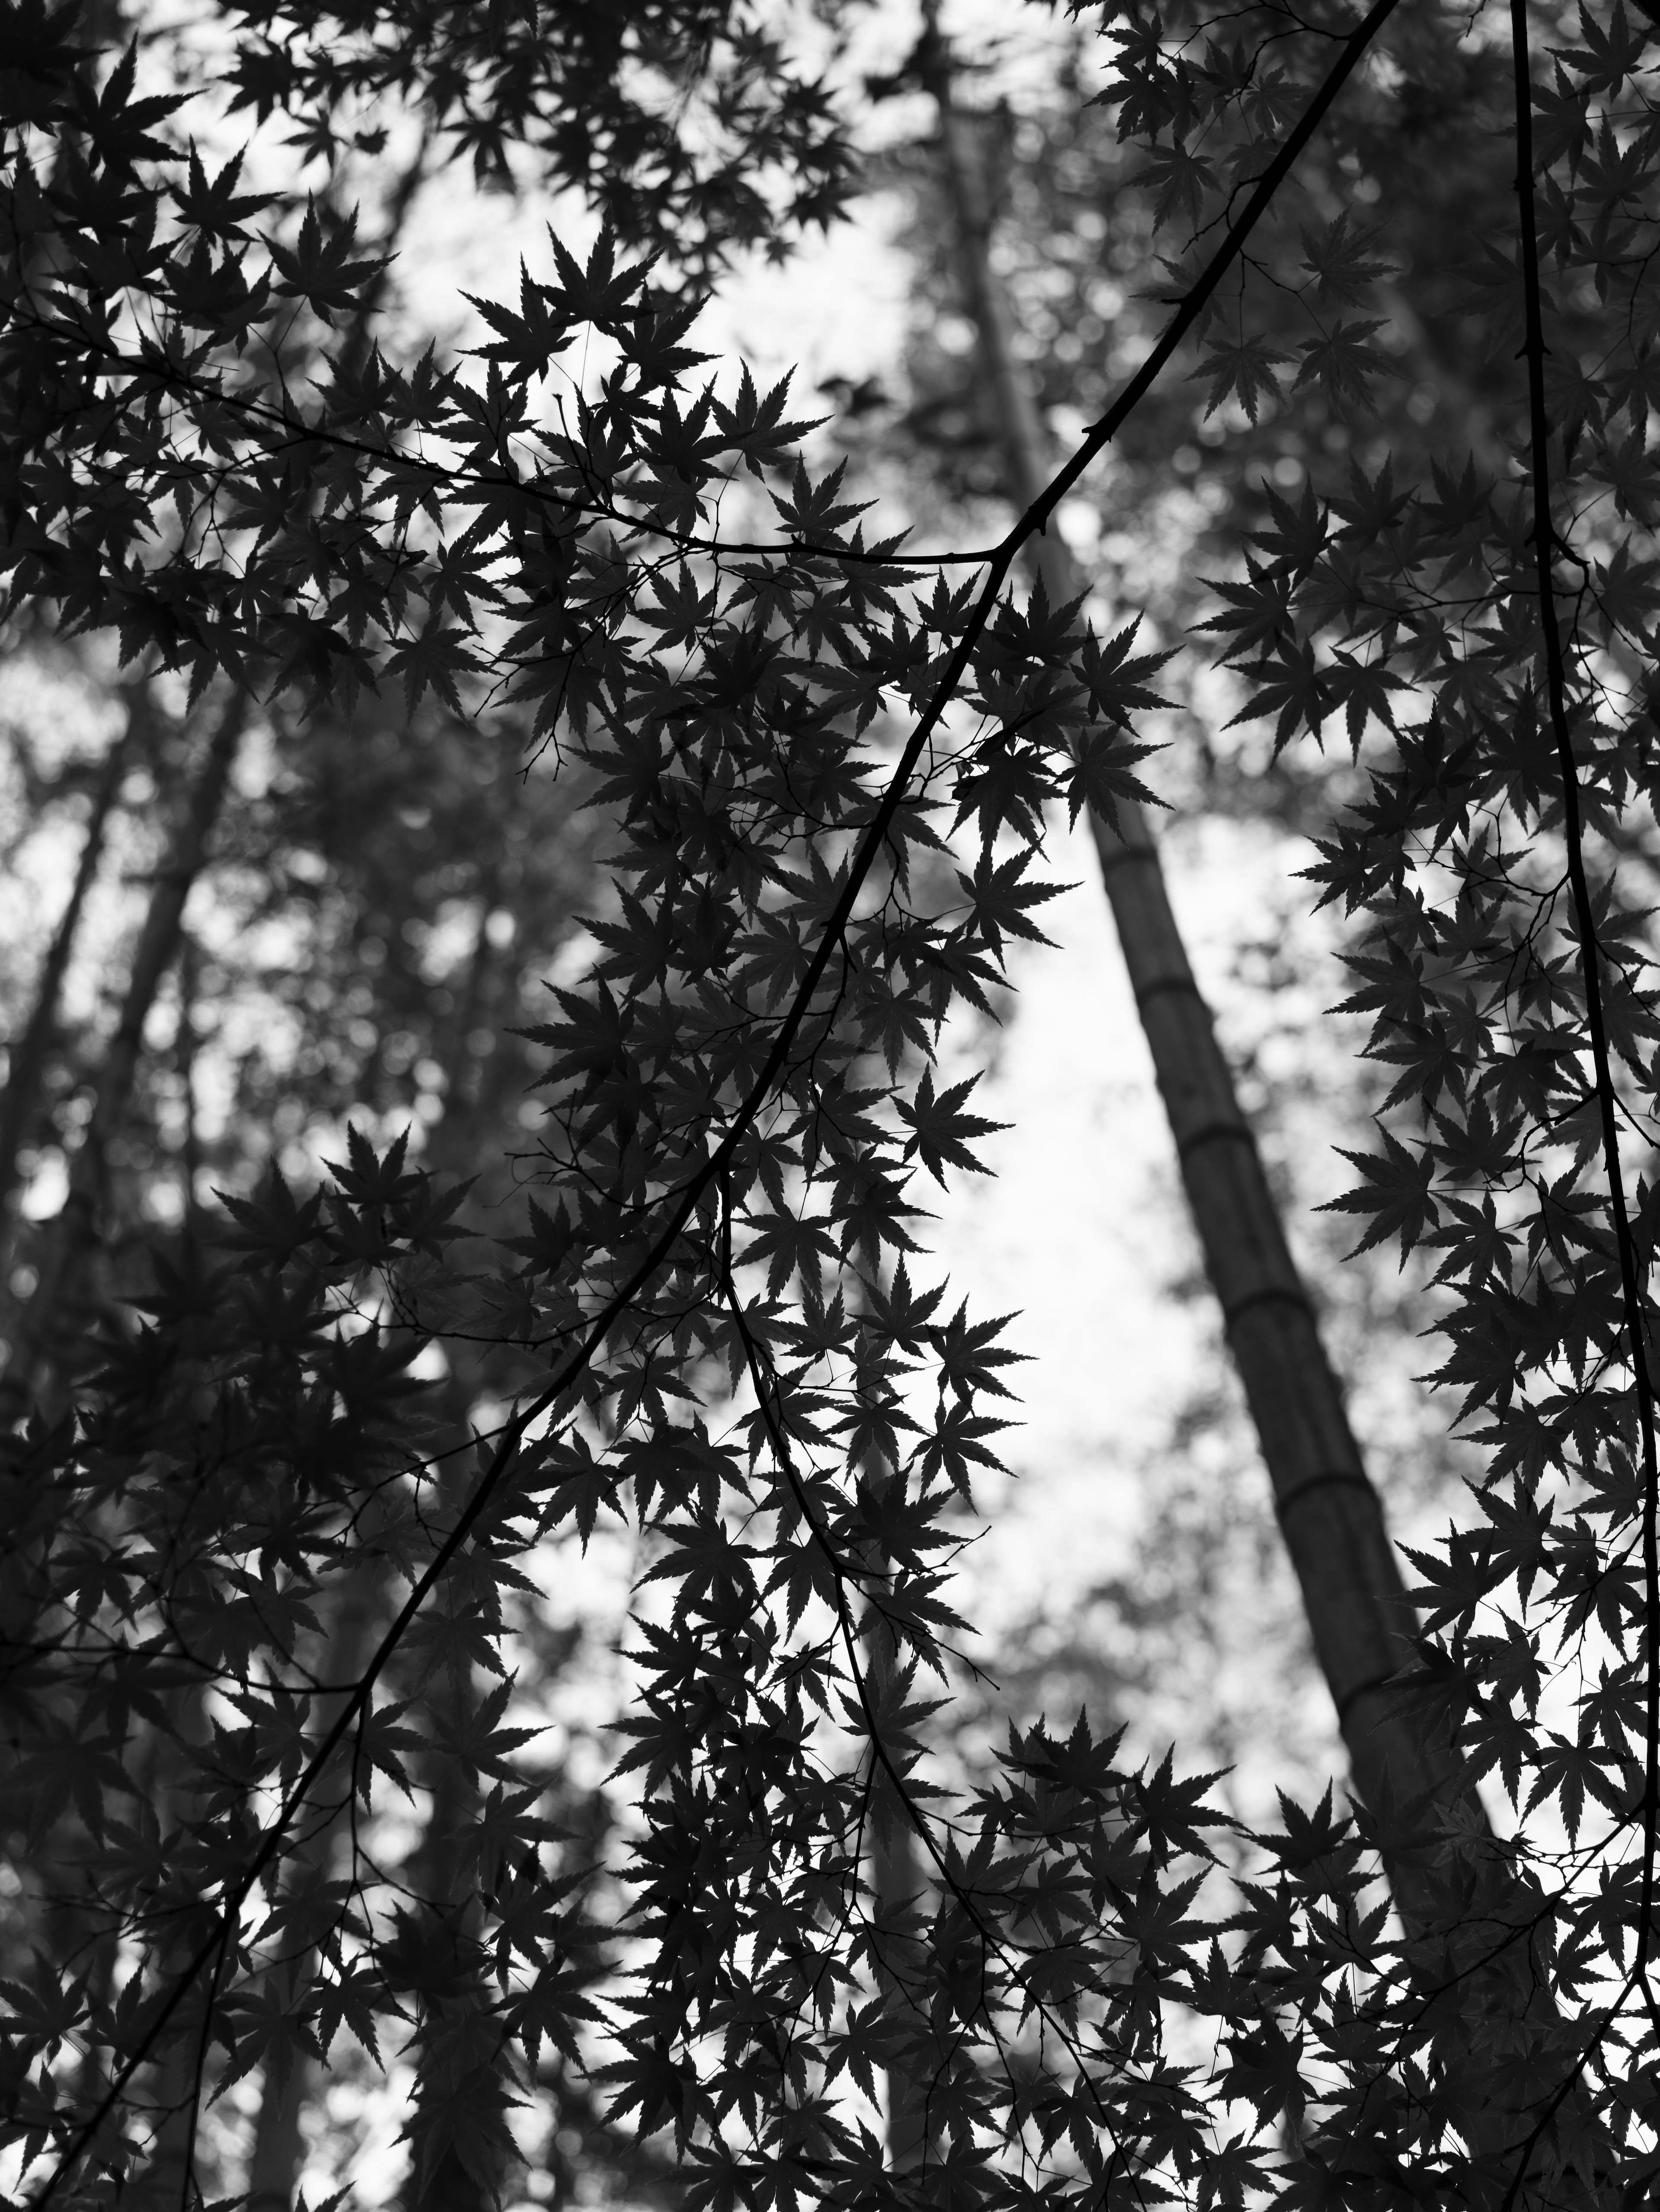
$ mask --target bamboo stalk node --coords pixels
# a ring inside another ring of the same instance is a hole
[[[1291,1304],[1312,1316],[1312,1308],[1306,1293],[1300,1286],[1284,1284],[1269,1284],[1257,1287],[1222,1305],[1224,1328],[1231,1332],[1237,1322],[1253,1307],[1268,1302],[1277,1301]]]
[[[1243,1142],[1255,1150],[1255,1135],[1242,1115],[1233,1118],[1214,1118],[1204,1122],[1176,1141],[1178,1161],[1185,1161],[1203,1145],[1215,1139],[1228,1139]]]
[[[1292,1507],[1307,1493],[1321,1487],[1335,1486],[1360,1489],[1370,1498],[1375,1498],[1374,1486],[1368,1476],[1357,1469],[1323,1471],[1304,1478],[1275,1498],[1274,1510],[1282,1523]]]
[[[1176,974],[1155,978],[1146,983],[1135,986],[1134,994],[1138,1008],[1144,1007],[1148,1001],[1160,995],[1176,994],[1190,995],[1203,1003],[1203,994],[1195,978],[1190,974]]]

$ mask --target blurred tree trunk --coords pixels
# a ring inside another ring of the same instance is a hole
[[[6,1086],[0,1105],[0,1269],[9,1252],[9,1221],[20,1153],[37,1119],[51,1048],[58,1028],[60,994],[74,949],[85,903],[100,870],[108,824],[118,795],[139,717],[148,710],[148,689],[142,681],[130,689],[128,721],[111,744],[94,787],[74,881],[36,980],[33,1006],[23,1030],[9,1050]]]
[[[75,1364],[82,1290],[89,1261],[102,1235],[109,1149],[128,1115],[141,1063],[144,1028],[163,981],[180,946],[185,905],[203,864],[221,810],[249,705],[239,691],[223,706],[167,847],[135,948],[118,1025],[95,1076],[91,1114],[70,1167],[69,1193],[59,1215],[42,1231],[36,1283],[21,1312],[0,1386],[0,1426],[8,1427],[36,1404],[50,1419],[62,1413]],[[33,1650],[39,1595],[33,1582],[38,1548],[31,1540],[0,1547],[0,1689],[22,1690]]]
[[[435,1745],[423,1761],[431,1782],[431,1813],[415,1868],[409,1878],[424,1918],[423,1954],[433,1965],[422,1996],[423,2021],[415,2094],[416,2154],[402,2200],[409,2212],[482,2212],[497,2203],[510,2143],[506,2136],[506,2094],[476,1942],[481,1918],[475,1837],[482,1800],[476,1780],[458,1759]],[[436,1701],[443,1724],[459,1737],[478,1701],[470,1671],[450,1675]],[[425,2140],[423,2122],[433,2129]]]
[[[915,2018],[920,2028],[925,1948],[917,1934],[919,1916],[925,1923],[929,1889],[916,1829],[902,1810],[894,1808],[889,1819],[877,1826],[870,1852],[878,1985],[888,2012],[901,2025]],[[889,2166],[897,2174],[911,2173],[926,2164],[930,2146],[927,2112],[929,2084],[919,2066],[896,2063],[887,2069],[886,2138]],[[892,1656],[879,1652],[880,1632],[870,1639],[869,1664],[873,1686],[879,1688]]]
[[[203,2029],[207,2004],[207,1988],[200,1980],[175,2013],[153,2063],[145,2069],[145,2096],[151,2130],[144,2160],[121,2193],[136,2212],[197,2212],[210,2193],[201,2187],[197,2172],[197,2121],[204,2096]],[[140,1741],[141,1798],[161,1829],[160,1863],[168,1866],[167,1835],[191,1829],[196,1808],[187,1802],[182,1778],[192,1765],[179,1756],[182,1747],[197,1745],[209,1731],[204,1692],[199,1683],[167,1694],[171,1729],[150,1728]],[[165,1988],[184,1968],[202,1940],[204,1904],[163,1873],[148,1909],[168,1933],[157,1947],[153,1987]]]
[[[427,2036],[416,2092],[417,2113],[427,2100],[464,2105],[479,2124],[463,2141],[441,2130],[435,2155],[411,2165],[403,2201],[408,2212],[483,2212],[496,2201],[506,2100],[500,2068],[488,2051],[455,2081],[445,2079],[466,2054],[468,2013],[485,2003],[474,1952],[479,1916],[477,1857],[470,1844],[482,1801],[476,1778],[442,1743],[433,1742],[423,1758],[433,1800],[428,1826],[410,1881],[455,1968],[453,1984],[443,2000],[438,2034]],[[468,1042],[494,1010],[501,990],[504,955],[490,941],[489,921],[501,892],[504,848],[483,857],[477,878],[476,931],[465,974],[450,1017],[445,1108],[427,1151],[431,1164],[440,1174],[464,1175],[472,1164],[488,1105],[484,1065]],[[490,1359],[454,1365],[445,1395],[445,1446],[464,1443]],[[478,1698],[471,1666],[452,1668],[433,1701],[440,1726],[460,1741]],[[468,1484],[468,1457],[453,1449],[439,1465],[437,1489],[445,1508],[457,1506]],[[457,1346],[451,1357],[459,1364],[473,1348]]]
[[[37,1281],[22,1316],[4,1384],[7,1413],[15,1413],[47,1367],[56,1370],[59,1385],[70,1364],[88,1261],[99,1242],[107,1187],[110,1146],[127,1120],[140,1066],[145,1027],[181,944],[185,907],[207,857],[251,708],[247,694],[238,689],[222,703],[155,878],[130,964],[118,1024],[94,1079],[92,1109],[82,1139],[71,1161],[66,1203],[42,1240]]]
[[[302,2056],[297,2057],[285,2076],[273,2068],[265,2069],[247,2173],[247,2212],[290,2212],[305,2155],[303,2120],[315,2082],[315,2067]],[[374,1632],[381,1616],[385,1576],[370,1545],[370,1557],[354,1576],[326,1632],[320,1662],[333,1692],[348,1692],[355,1686],[369,1656]],[[290,1863],[289,1893],[311,1894],[328,1882],[342,1848],[336,1820],[348,1802],[352,1786],[352,1752],[348,1740],[321,1780],[312,1815]],[[296,1982],[310,1970],[317,1954],[309,1949],[299,1954],[285,1971]]]

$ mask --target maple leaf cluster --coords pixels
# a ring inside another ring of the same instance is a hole
[[[458,1199],[356,1139],[328,1190],[227,1200],[221,1250],[165,1271],[132,1328],[57,1423],[38,1419],[7,1439],[5,1606],[33,1843],[127,1978],[13,1980],[9,2136],[54,2189],[84,2164],[110,2199],[144,2166],[141,2109],[167,2064],[198,2053],[176,2103],[275,2074],[345,2027],[373,2054],[394,2033],[419,2059],[418,2154],[493,2160],[510,2094],[548,2051],[592,2069],[618,2118],[672,2140],[688,2203],[709,2206],[1602,2202],[1652,2172],[1655,2047],[1645,2007],[1657,1829],[1655,1427],[1644,1352],[1656,1202],[1623,1192],[1621,1146],[1648,1133],[1657,1082],[1644,920],[1611,856],[1654,790],[1646,287],[1657,135],[1646,110],[1647,24],[1585,13],[1542,91],[1538,184],[1514,252],[1490,245],[1488,276],[1524,301],[1511,466],[1395,482],[1388,459],[1269,502],[1213,622],[1250,716],[1316,739],[1341,710],[1364,784],[1317,870],[1326,895],[1363,917],[1354,1005],[1398,1070],[1380,1147],[1342,1200],[1363,1243],[1427,1251],[1449,1295],[1443,1374],[1481,1419],[1492,1473],[1478,1522],[1424,1558],[1420,1662],[1397,1693],[1447,1734],[1469,1773],[1560,1811],[1566,1848],[1503,1844],[1425,1805],[1283,1807],[1281,1825],[1247,1837],[1209,1799],[1215,1778],[1136,1757],[1086,1719],[1014,1729],[983,1780],[942,1799],[925,1776],[930,1674],[948,1676],[948,1574],[976,1475],[1000,1464],[1008,1316],[976,1316],[928,1279],[927,1183],[981,1167],[972,1085],[936,1079],[933,1061],[954,1009],[996,1010],[1010,942],[1038,938],[1047,821],[1144,797],[1136,721],[1165,704],[1133,621],[1104,640],[1075,605],[1010,588],[1022,533],[1047,520],[1065,482],[965,577],[897,537],[868,538],[841,466],[822,465],[786,386],[714,376],[689,341],[696,299],[630,257],[620,218],[580,261],[551,239],[511,301],[475,302],[491,335],[457,361],[332,335],[380,274],[350,219],[239,191],[163,130],[176,95],[139,94],[134,52],[100,70],[68,40],[65,19],[24,11],[27,65],[8,74],[1,341],[6,571],[13,614],[112,629],[207,686],[434,694],[462,722],[521,709],[615,839],[591,969],[526,1034],[544,1057],[536,1193],[483,1260],[452,1256]],[[1134,5],[1109,17],[1127,137],[1140,137],[1154,222],[1202,231],[1215,203],[1246,190],[1203,264],[1172,255],[1180,304],[1128,390],[1132,408],[1208,315],[1208,403],[1366,415],[1381,319],[1339,316],[1303,345],[1283,391],[1276,348],[1215,335],[1217,289],[1391,10],[1358,24],[1191,21]],[[632,1652],[639,1692],[620,1727],[629,1902],[615,1930],[588,1913],[583,1874],[539,1808],[503,1649],[508,1595],[554,1543],[626,1528],[643,1564]],[[331,45],[335,17],[284,8],[299,40],[242,49],[240,83],[254,104],[291,106],[316,132],[382,80],[419,79],[439,119],[489,165],[534,107],[541,38],[584,11],[487,10],[442,37],[445,10]],[[484,1814],[461,1856],[468,1909],[399,1898],[356,1857],[337,1882],[306,1863],[306,1839],[409,1787],[409,1754],[438,1740],[484,1789]],[[470,1333],[516,1346],[524,1384],[463,1476],[441,1469],[415,1364],[430,1338]],[[405,1591],[343,1684],[296,1659],[372,1551]],[[1381,279],[1370,240],[1340,216],[1302,243],[1317,307],[1363,305]],[[927,2153],[915,2177],[881,2163],[877,2073],[903,2071],[924,2112]],[[896,1913],[874,1909],[873,1844],[906,1823],[925,1887]],[[730,112],[777,75],[728,9]],[[652,139],[661,222],[696,179]],[[817,131],[816,95],[785,101],[766,143]],[[1405,1859],[1427,1871],[1392,1922],[1383,1879]],[[320,374],[301,388],[284,331],[303,316]],[[639,165],[594,157],[631,208]]]

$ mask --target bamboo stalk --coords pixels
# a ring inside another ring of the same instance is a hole
[[[1482,1832],[1486,1818],[1448,1743],[1401,1712],[1385,1686],[1409,1661],[1416,1625],[1372,1485],[1206,1002],[1198,988],[1170,900],[1154,832],[1142,806],[1121,800],[1117,830],[1092,809],[1089,824],[1203,1257],[1274,1492],[1276,1516],[1298,1579],[1315,1655],[1329,1688],[1361,1801],[1379,1818],[1416,1806]],[[1046,435],[1012,339],[1008,303],[991,263],[991,222],[972,119],[954,103],[948,58],[931,16],[918,61],[938,106],[947,179],[956,218],[960,279],[978,336],[1012,502],[1024,512],[1048,484]],[[1447,1921],[1446,1885],[1425,1850],[1386,1850],[1397,1906],[1415,1933]],[[1057,526],[1035,539],[1033,565],[1053,605],[1074,600],[1083,587]]]
[[[1371,1820],[1426,2002],[1448,2020],[1447,2088],[1463,2100],[1462,2126],[1473,2150],[1499,2174],[1534,2116],[1538,2092],[1522,2055],[1561,2033],[1547,1954],[1548,1918],[1536,1881],[1496,1839],[1446,1730],[1405,1711],[1386,1685],[1412,1662],[1418,1626],[1373,1486],[1209,1010],[1193,975],[1145,810],[1121,800],[1117,830],[1091,810],[1091,832],[1205,1264],[1272,1486],[1276,1518],[1298,1581],[1312,1643],[1349,1755],[1354,1790]],[[948,60],[931,0],[919,59],[936,96],[960,247],[961,276],[995,405],[1010,497],[1024,513],[1048,483],[1044,428],[1011,339],[1009,308],[991,259],[991,223],[972,120],[954,106]],[[1037,540],[1032,565],[1053,605],[1069,603],[1083,588],[1057,527]],[[1526,2212],[1542,2201],[1532,2189],[1513,2189],[1506,2202]],[[1447,1851],[1442,1835],[1461,1836],[1463,1850]]]

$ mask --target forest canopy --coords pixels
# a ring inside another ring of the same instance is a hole
[[[1660,2189],[1660,1490],[1653,1396],[1657,647],[1657,47],[1646,5],[1020,5],[895,16],[851,0],[346,7],[227,0],[189,16],[100,0],[6,0],[0,21],[0,608],[12,907],[0,1152],[0,1710],[3,1711],[0,2183],[21,2203],[280,2211],[375,2140],[409,2212],[573,2198],[708,2207],[1638,2206]],[[932,1197],[979,1170],[998,1128],[974,1067],[1057,894],[1057,842],[1081,823],[1096,848],[1206,1287],[1346,1765],[1247,1819],[1198,1740],[1148,1747],[1107,1701],[1023,1705],[976,1673],[957,1568],[1018,1409],[1017,1322],[967,1297],[930,1254]],[[1272,821],[1302,843],[1295,897],[1330,922],[1358,1052],[1335,1217],[1412,1346],[1446,1533],[1392,1546],[1372,1443],[1332,1352],[1344,1292],[1306,1279],[1296,1177],[1265,1160],[1166,891],[1157,817],[1185,809]],[[882,193],[909,210],[917,313],[894,379],[818,392],[715,353],[709,303],[756,264],[789,265]],[[560,1601],[585,1571],[625,1586],[609,1646]],[[421,228],[443,206],[470,232],[455,280]]]

